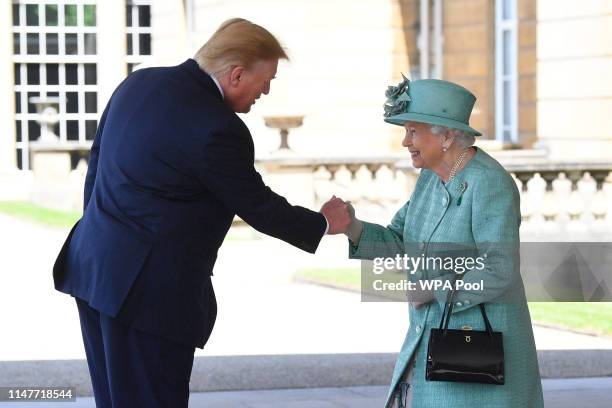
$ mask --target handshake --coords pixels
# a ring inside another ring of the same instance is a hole
[[[345,201],[333,195],[332,198],[323,205],[320,211],[325,217],[329,225],[327,233],[331,235],[340,234],[345,234],[354,243],[358,243],[363,227],[362,221],[355,218],[355,211],[349,200],[345,202]]]

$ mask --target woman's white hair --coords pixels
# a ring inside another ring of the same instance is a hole
[[[447,133],[454,136],[454,142],[462,149],[472,146],[475,142],[475,137],[468,133],[461,130],[437,125],[431,125],[430,128],[432,134],[437,135],[441,135]]]

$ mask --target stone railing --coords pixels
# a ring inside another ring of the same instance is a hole
[[[536,150],[510,150],[491,153],[513,176],[521,193],[521,210],[523,221],[521,231],[523,239],[588,240],[612,239],[612,166],[612,162],[573,162],[548,160],[544,151]],[[258,160],[258,166],[265,175],[265,180],[274,179],[272,187],[286,195],[294,202],[317,207],[334,195],[351,201],[363,217],[376,222],[387,223],[395,211],[408,199],[419,173],[412,166],[404,153],[394,155],[346,158],[275,157]]]
[[[562,241],[569,240],[573,241],[612,240],[612,185],[610,175],[612,168],[612,163],[582,163],[560,162],[558,163],[534,163],[522,165],[509,165],[505,166],[516,180],[521,192],[521,212],[523,220],[522,234],[526,237],[550,237]]]
[[[348,158],[336,157],[317,158],[313,157],[277,157],[260,160],[257,166],[264,174],[264,178],[271,187],[288,198],[292,202],[314,208],[318,208],[333,195],[340,197],[345,200],[350,200],[361,213],[366,212],[370,219],[383,223],[400,203],[406,201],[419,173],[405,162],[405,155],[387,155],[385,156],[353,157]]]
[[[551,161],[542,150],[502,150],[491,153],[513,176],[521,193],[521,210],[523,221],[520,233],[527,239],[535,239],[539,236],[551,237],[557,240],[612,240],[612,162],[583,162]],[[334,194],[353,203],[361,218],[385,224],[390,220],[396,210],[407,201],[418,176],[418,170],[413,168],[405,153],[372,156],[334,157],[305,157],[292,153],[257,159],[257,167],[263,174],[266,183],[294,203],[317,209]],[[34,171],[32,198],[47,198],[41,205],[70,209],[80,209],[82,201],[82,187],[86,166],[83,161],[75,170],[70,171],[67,163],[61,172],[52,172],[57,179],[52,186],[41,176],[49,174],[49,167],[45,165],[42,172]],[[58,183],[63,183],[64,187],[70,186],[70,192],[61,193],[69,200],[61,206],[40,193],[54,187]],[[36,163],[48,152],[40,151],[34,159]],[[58,155],[66,152],[53,152]]]

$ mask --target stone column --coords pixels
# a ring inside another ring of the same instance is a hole
[[[257,168],[261,172],[266,184],[274,191],[284,196],[292,205],[300,205],[312,209],[316,208],[315,197],[315,190],[313,172],[313,167],[305,163],[302,165],[297,165],[291,164],[292,159],[288,158],[287,163],[270,161],[263,161],[257,164]],[[301,159],[297,156],[294,158],[299,161]],[[279,158],[274,155],[270,156]]]
[[[32,188],[30,196],[30,201],[40,206],[65,210],[70,210],[74,209],[73,204],[74,200],[71,194],[69,179],[71,168],[70,151],[57,146],[31,143],[32,163],[32,170],[34,177]]]
[[[536,2],[532,0],[518,0],[518,8],[517,12],[518,22],[518,42],[517,46],[518,58],[518,130],[519,142],[522,148],[530,148],[537,140],[537,120],[536,97],[537,80],[536,72],[537,32],[536,9]]]
[[[577,160],[609,160],[612,155],[612,54],[612,5],[608,2],[599,2],[563,0],[538,0],[537,17],[537,125],[539,144],[549,149],[551,158],[565,158]]]
[[[189,11],[185,9],[188,2],[181,1],[153,0],[151,7],[151,23],[153,31],[152,38],[152,52],[155,65],[173,65],[181,63],[188,58],[192,57],[202,44],[190,35],[187,30],[187,14]],[[197,27],[201,22],[194,21]],[[197,1],[192,3],[199,5]]]
[[[16,168],[15,123],[14,89],[13,51],[12,46],[13,37],[11,33],[12,21],[12,2],[8,1],[4,1],[0,3],[0,27],[3,27],[3,33],[0,37],[0,73],[0,96],[0,123],[4,123],[2,135],[0,135],[0,176],[15,172]]]
[[[484,134],[479,140],[495,138],[495,34],[494,1],[483,1],[453,2],[445,1],[443,12],[443,79],[457,83],[469,89],[477,98],[470,120],[470,125]]]
[[[98,97],[99,114],[101,115],[112,93],[120,82],[124,79],[127,74],[126,51],[126,37],[125,22],[126,4],[125,0],[106,0],[97,2],[97,22],[98,32],[97,36],[98,52],[99,57],[97,67],[97,77],[100,90]]]

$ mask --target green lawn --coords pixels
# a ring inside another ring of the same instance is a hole
[[[14,201],[0,201],[0,212],[15,217],[45,225],[55,227],[68,228],[72,227],[81,216],[81,212],[71,211],[64,211],[46,208],[28,202]]]
[[[559,302],[531,302],[529,305],[532,320],[536,322],[593,334],[600,334],[612,336],[612,303],[589,303]]]
[[[301,269],[296,272],[295,278],[300,281],[330,286],[337,288],[361,292],[365,298],[389,301],[405,301],[406,297],[405,292],[401,291],[378,291],[373,289],[373,280],[381,278],[379,276],[370,274],[365,275],[369,279],[365,282],[361,282],[361,270],[353,268],[324,268],[320,269]],[[384,279],[385,283],[398,283],[405,279],[405,275],[401,273],[388,272]]]
[[[11,216],[40,224],[53,227],[66,228],[71,228],[82,215],[80,212],[72,211],[63,211],[42,207],[28,202],[16,201],[0,201],[0,212]],[[246,241],[260,239],[252,232],[251,227],[244,225],[233,226],[226,237],[225,241]]]
[[[300,280],[343,288],[351,290],[361,290],[361,285],[360,270],[352,268],[340,268],[338,269],[302,269],[297,271],[295,277]]]
[[[533,322],[585,333],[612,336],[612,303],[581,303],[559,302],[529,302],[529,308]],[[297,271],[296,277],[300,280],[353,290],[361,290],[361,278],[359,269],[343,268],[345,269],[303,269]]]

